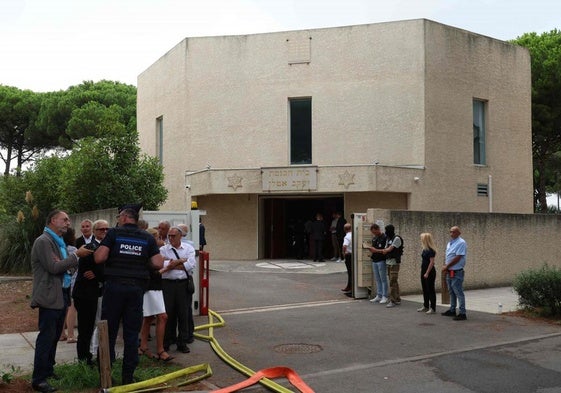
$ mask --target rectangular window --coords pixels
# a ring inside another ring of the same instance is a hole
[[[312,164],[312,107],[311,98],[289,99],[290,109],[290,163],[293,165]]]
[[[163,116],[161,116],[156,119],[156,156],[158,157],[160,164],[163,164]]]
[[[485,139],[486,127],[486,102],[484,101],[473,99],[473,138],[474,160],[474,164],[485,165],[486,163]]]

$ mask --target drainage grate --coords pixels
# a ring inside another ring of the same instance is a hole
[[[296,343],[292,344],[284,344],[278,345],[273,348],[275,352],[287,354],[306,354],[319,352],[324,349],[319,345],[312,344]]]

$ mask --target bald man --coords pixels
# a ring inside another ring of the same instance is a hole
[[[464,267],[466,263],[467,245],[464,239],[460,237],[461,233],[459,226],[453,226],[450,230],[450,240],[446,248],[445,263],[441,270],[446,271],[446,282],[449,289],[450,297],[450,308],[441,315],[445,316],[450,316],[456,321],[467,320],[465,304],[465,298],[463,290],[464,272]],[[459,314],[456,313],[456,308],[458,302],[459,304]]]

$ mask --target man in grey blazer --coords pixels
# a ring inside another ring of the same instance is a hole
[[[70,302],[69,283],[63,278],[67,270],[78,265],[78,259],[93,253],[83,246],[70,255],[62,238],[70,226],[70,219],[65,211],[53,210],[47,217],[44,232],[34,242],[31,253],[31,262],[33,274],[33,287],[31,303],[31,308],[39,308],[39,315],[38,319],[39,333],[36,340],[32,384],[33,389],[40,392],[52,392],[57,390],[48,383],[47,379],[54,376],[53,366],[54,368],[57,344],[63,327],[67,308]]]

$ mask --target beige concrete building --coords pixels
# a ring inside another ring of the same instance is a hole
[[[339,209],[348,220],[350,214],[373,208],[451,212],[532,213],[531,92],[530,61],[528,50],[508,43],[424,19],[375,24],[238,36],[185,38],[138,77],[138,126],[142,151],[160,158],[165,170],[169,198],[162,210],[186,210],[193,199],[207,214],[203,220],[207,229],[208,249],[214,258],[243,259],[292,257],[294,253],[292,229],[299,219],[307,220],[317,212],[323,213],[328,226],[333,212]],[[326,254],[330,256],[330,247],[327,241]]]

